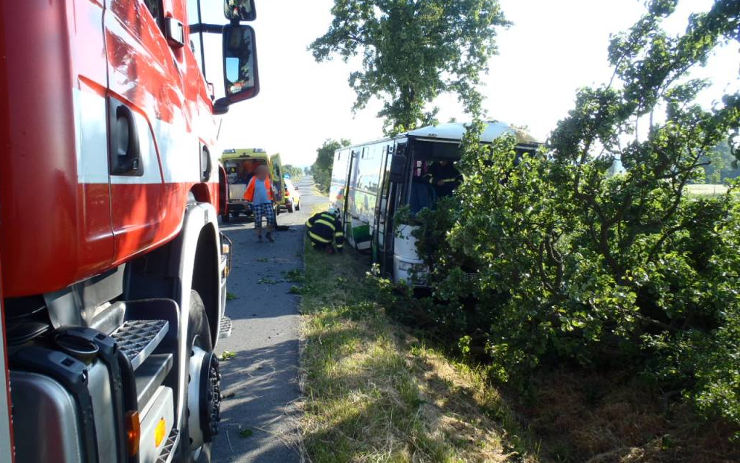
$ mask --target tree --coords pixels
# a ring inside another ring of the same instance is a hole
[[[479,107],[481,98],[476,89],[481,73],[487,70],[488,60],[496,51],[495,39],[497,28],[508,25],[496,0],[336,0],[332,9],[334,19],[327,33],[315,40],[310,46],[316,60],[320,62],[337,55],[346,61],[358,55],[362,55],[362,69],[350,74],[349,83],[357,94],[354,110],[363,109],[372,97],[379,97],[385,103],[379,116],[386,118],[386,131],[396,133],[415,128],[434,119],[437,110],[425,111],[427,105],[443,92],[450,91],[456,93],[469,111]]]
[[[736,178],[740,177],[740,165],[738,165],[738,159],[733,155],[731,147],[727,142],[722,142],[702,160],[708,164],[704,166],[706,183],[720,184]]]
[[[700,408],[740,424],[740,299],[736,289],[740,287],[740,203],[734,189],[719,197],[695,198],[685,194],[686,185],[702,177],[707,158],[722,141],[737,139],[740,122],[740,94],[725,94],[722,103],[707,109],[697,104],[697,94],[707,83],[689,78],[690,69],[703,63],[718,45],[737,39],[740,28],[740,4],[735,0],[716,0],[709,11],[692,14],[685,34],[672,38],[661,29],[661,22],[673,13],[677,0],[652,0],[645,14],[630,30],[613,38],[608,54],[616,72],[610,84],[578,91],[575,108],[559,123],[541,153],[517,157],[512,139],[497,140],[490,148],[478,144],[479,123],[466,137],[461,168],[465,176],[446,219],[434,214],[418,236],[445,237],[446,245],[425,246],[443,255],[433,255],[432,280],[436,299],[446,303],[435,315],[448,332],[479,343],[489,356],[493,372],[504,380],[547,363],[577,362],[584,366],[632,365],[667,390],[680,390]],[[443,234],[428,232],[438,223],[452,224]],[[608,174],[616,158],[622,161],[624,172]],[[649,129],[640,135],[636,132],[645,122]]]
[[[349,146],[351,142],[345,139],[338,141],[331,139],[327,139],[317,150],[317,158],[311,168],[311,172],[320,191],[324,192],[328,192],[331,179],[331,175],[335,151],[343,147]]]
[[[299,179],[303,176],[304,172],[304,169],[299,167],[294,166],[289,164],[287,164],[283,166],[283,172],[291,176],[294,180]]]

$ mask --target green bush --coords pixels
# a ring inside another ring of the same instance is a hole
[[[512,139],[502,139],[487,147],[477,144],[481,124],[470,129],[461,166],[466,179],[453,198],[434,211],[419,214],[419,249],[433,268],[434,302],[427,310],[433,326],[467,351],[484,350],[494,375],[505,381],[526,382],[527,372],[542,366],[572,361],[586,367],[631,366],[661,387],[679,390],[701,410],[740,423],[740,208],[735,187],[722,197],[698,198],[684,194],[686,185],[703,177],[703,162],[717,145],[737,135],[740,121],[740,95],[726,95],[721,103],[708,110],[695,102],[706,83],[685,78],[692,67],[703,62],[717,45],[731,38],[740,24],[737,2],[718,0],[709,12],[692,15],[686,34],[671,38],[660,29],[661,20],[673,12],[675,1],[663,0],[651,2],[648,13],[626,33],[613,38],[609,51],[616,78],[608,86],[580,90],[574,108],[551,135],[548,145],[535,155],[517,156]],[[625,170],[614,175],[614,160],[620,160]]]

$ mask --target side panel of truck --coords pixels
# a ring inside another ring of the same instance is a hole
[[[0,229],[0,239],[5,245],[4,260],[15,264],[3,275],[7,298],[51,292],[93,276],[175,237],[181,225],[188,193],[194,184],[206,181],[198,201],[214,201],[218,194],[218,179],[215,167],[202,179],[199,148],[213,146],[216,130],[205,85],[189,47],[171,49],[143,1],[112,0],[105,11],[100,0],[72,0],[65,2],[30,0],[21,6],[16,2],[3,2],[1,20],[4,40],[20,40],[24,46],[6,46],[5,67],[12,76],[0,78],[1,111],[14,117],[3,127],[2,139],[12,141],[13,155],[0,158],[3,181],[0,188],[2,222],[13,226]],[[131,110],[140,140],[142,172],[138,175],[109,175],[108,130],[117,126],[109,120],[111,103],[117,102]],[[166,13],[186,21],[178,2],[164,2]],[[27,195],[13,194],[19,191],[29,191]]]
[[[207,149],[215,143],[215,126],[207,127],[201,119],[207,96],[194,56],[188,47],[171,48],[161,31],[160,25],[144,3],[125,0],[111,0],[105,16],[105,41],[108,59],[109,105],[119,103],[125,105],[133,114],[138,134],[143,173],[110,175],[111,204],[116,247],[115,262],[120,263],[134,254],[160,244],[174,237],[181,227],[188,189],[201,181],[200,157],[201,143]],[[184,11],[164,11],[161,13],[185,20]],[[207,182],[217,182],[216,172],[211,172]],[[199,136],[194,132],[196,128],[205,131]],[[210,196],[198,200],[211,201]]]
[[[0,112],[9,118],[0,127],[0,138],[12,152],[0,156],[0,169],[4,177],[0,184],[1,220],[0,239],[4,248],[3,260],[14,264],[4,269],[3,280],[6,298],[53,291],[97,273],[112,263],[114,250],[107,169],[106,131],[78,124],[82,112],[89,111],[105,119],[105,111],[87,106],[87,97],[102,98],[107,80],[102,29],[103,13],[102,1],[78,0],[63,2],[29,0],[22,2],[3,2],[0,8],[0,29],[4,42],[3,70],[0,74]],[[88,182],[101,167],[104,176]]]

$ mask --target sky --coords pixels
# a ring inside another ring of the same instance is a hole
[[[346,81],[358,62],[345,63],[340,59],[317,64],[307,47],[314,39],[325,33],[332,19],[330,10],[334,0],[256,0],[257,20],[250,24],[256,30],[261,93],[252,100],[233,105],[223,118],[219,142],[223,148],[263,148],[271,153],[281,153],[283,163],[304,166],[312,165],[318,147],[327,139],[346,139],[359,143],[382,138],[383,121],[376,116],[382,105],[375,100],[354,115],[352,111],[355,95]],[[613,74],[606,57],[610,35],[629,28],[644,11],[642,0],[499,0],[504,13],[514,25],[498,32],[498,55],[491,59],[489,72],[484,78],[485,105],[489,119],[526,127],[538,139],[544,141],[557,122],[573,107],[577,88],[605,83]],[[740,54],[736,43],[720,50],[696,76],[711,79],[714,85],[703,97],[704,104],[711,104],[725,91],[739,89]],[[678,33],[685,29],[688,12],[707,10],[712,0],[681,0],[675,19],[665,25],[670,33]],[[440,107],[439,120],[445,122],[453,118],[459,121],[468,120],[454,96],[444,95],[433,103]],[[206,51],[217,56],[219,51],[206,44]]]

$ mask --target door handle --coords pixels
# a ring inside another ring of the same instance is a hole
[[[140,146],[135,117],[133,111],[123,103],[113,98],[109,98],[109,151],[110,175],[135,176],[141,176],[144,172],[142,163]]]

